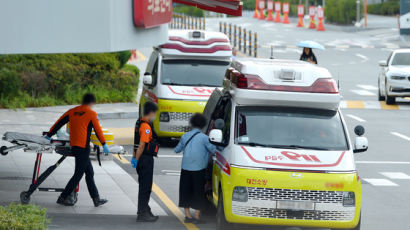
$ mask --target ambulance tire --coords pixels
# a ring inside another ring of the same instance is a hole
[[[20,193],[20,198],[21,204],[25,205],[28,204],[29,204],[30,200],[30,195],[29,197],[28,192],[24,191]]]
[[[226,221],[226,219],[224,210],[223,199],[222,191],[223,190],[219,189],[218,202],[217,210],[216,223],[216,229],[219,230],[223,230],[232,229],[233,225]]]
[[[8,148],[5,146],[1,146],[0,149],[0,154],[4,156],[8,154],[8,152],[4,151]]]

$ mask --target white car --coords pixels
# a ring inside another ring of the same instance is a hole
[[[396,97],[406,97],[410,96],[410,49],[400,49],[392,52],[386,61],[380,61],[379,64],[381,67],[381,71],[378,78],[378,84],[379,90],[378,97],[379,101],[385,100],[387,104],[395,104],[396,100]]]

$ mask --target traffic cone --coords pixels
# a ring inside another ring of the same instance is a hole
[[[262,20],[266,19],[265,18],[264,11],[264,9],[260,9],[259,15],[259,19]]]
[[[325,31],[324,22],[323,24],[323,19],[319,19],[318,26],[317,27],[317,31]]]
[[[281,22],[280,12],[277,11],[275,14],[276,14],[275,17],[275,18],[274,22],[279,23]]]
[[[259,17],[258,6],[258,1],[256,0],[255,3],[255,8],[253,18],[258,18]]]
[[[274,21],[273,20],[272,10],[268,10],[268,16],[266,20],[270,21]]]
[[[310,19],[310,23],[308,28],[311,29],[315,29],[316,27],[316,23],[314,17],[311,17]]]
[[[299,18],[298,22],[297,27],[304,27],[303,16],[299,16]]]
[[[288,13],[286,13],[284,14],[283,23],[285,24],[289,24],[290,23],[288,15]]]

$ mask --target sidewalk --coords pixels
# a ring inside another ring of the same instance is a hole
[[[84,179],[81,181],[79,195],[77,204],[72,207],[66,207],[56,204],[59,193],[53,192],[34,192],[31,198],[31,203],[46,207],[49,213],[80,214],[126,215],[136,215],[137,207],[138,184],[132,176],[131,176],[113,161],[103,161],[102,168],[95,161],[93,163],[95,174],[95,180],[101,196],[110,200],[106,205],[95,208],[89,195]],[[10,152],[7,156],[0,156],[0,205],[7,205],[12,202],[20,202],[19,194],[23,191],[27,191],[30,185],[36,154],[31,152],[25,152],[21,151]],[[67,158],[46,180],[40,187],[54,187],[63,188],[66,184],[72,175],[74,167],[74,158]],[[42,173],[48,167],[56,162],[61,156],[53,152],[53,154],[43,154],[41,169]],[[149,202],[154,214],[163,216],[168,215],[152,198]],[[0,145],[9,144],[0,140]]]

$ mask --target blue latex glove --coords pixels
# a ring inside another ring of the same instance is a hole
[[[109,154],[109,149],[106,143],[105,145],[104,143],[103,147],[103,151],[105,154]]]
[[[131,162],[132,167],[135,168],[136,168],[138,164],[138,160],[134,157],[132,157]]]
[[[47,136],[49,135],[44,135],[43,137],[48,140],[51,140],[51,137]]]

